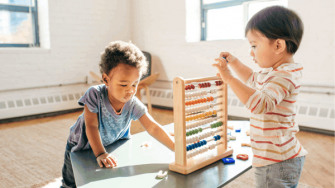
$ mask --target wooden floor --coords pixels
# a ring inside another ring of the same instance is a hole
[[[1,151],[5,155],[18,157],[11,161],[2,157],[0,160],[0,166],[2,169],[7,168],[8,172],[0,171],[0,187],[16,187],[22,185],[29,187],[41,187],[52,180],[60,177],[60,171],[62,163],[65,143],[69,131],[69,127],[73,124],[81,112],[73,112],[73,113],[33,120],[0,124],[0,143]],[[330,188],[334,187],[334,136],[323,135],[316,133],[300,131],[297,136],[299,140],[309,153],[307,156],[300,182],[307,187],[321,187]],[[156,121],[163,125],[168,124],[173,122],[173,114],[172,110],[168,110],[153,108],[152,115]],[[16,151],[21,152],[25,151],[25,156],[22,156],[22,162],[26,162],[21,165],[34,164],[35,169],[40,170],[45,170],[45,172],[41,171],[42,176],[30,167],[26,169],[27,175],[23,169],[18,170],[12,169],[10,163],[12,162],[16,164],[21,162],[20,153],[16,155]],[[14,135],[20,135],[20,137],[25,137],[29,138],[27,146],[32,145],[36,145],[36,143],[45,144],[39,148],[37,152],[33,148],[24,150],[25,146],[20,148],[21,151],[17,149],[15,144],[23,146],[17,139],[13,142]],[[138,122],[133,122],[131,128],[131,133],[135,134],[144,130]],[[51,157],[56,165],[45,166]],[[47,151],[46,146],[52,147],[54,151]],[[13,177],[13,182],[9,182],[8,178]],[[38,154],[44,155],[40,159]],[[8,174],[10,170],[14,174]],[[33,176],[34,175],[38,177],[35,180]],[[42,179],[47,176],[50,179]],[[42,165],[37,168],[36,165]],[[9,149],[10,146],[14,149]],[[17,183],[19,178],[20,183]]]

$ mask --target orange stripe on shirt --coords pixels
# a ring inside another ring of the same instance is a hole
[[[274,123],[287,124],[291,124],[295,122],[285,122],[281,121],[269,120],[265,120],[259,119],[252,117],[249,118],[251,119],[262,122],[270,122]]]
[[[295,103],[297,101],[284,100],[283,101],[290,103]]]
[[[303,67],[300,68],[292,70],[286,70],[289,72],[294,72],[298,71],[303,70]]]
[[[258,156],[259,155],[254,155],[254,157],[266,160],[277,162],[281,162],[283,160],[278,160],[270,158]]]
[[[295,116],[296,114],[287,115],[278,113],[271,112],[268,112],[264,114],[271,115],[276,115],[284,117]]]
[[[295,138],[293,136],[292,138],[285,142],[281,144],[274,144],[270,141],[256,141],[253,139],[250,140],[253,142],[258,143],[263,144],[261,143],[266,144],[272,144],[276,146],[281,147],[288,144],[289,143]]]
[[[277,138],[284,137],[287,135],[283,135],[275,136],[277,135],[273,136],[266,136],[257,134],[253,134],[254,137],[267,138]],[[290,132],[292,133],[297,133],[298,131],[297,130],[293,130],[293,131]]]
[[[292,110],[288,108],[283,106],[277,105],[276,107],[279,109],[285,110],[291,112],[292,112]]]
[[[300,144],[300,146],[299,151],[294,155],[291,157],[287,159],[289,159],[296,158],[294,157],[298,156],[302,148]]]
[[[255,150],[269,152],[281,155],[285,154],[289,152],[295,148],[296,146],[297,145],[293,145],[293,146],[286,150],[282,152],[281,152],[274,150],[267,149],[263,149],[252,147],[253,150]]]
[[[288,127],[280,127],[266,128],[259,127],[251,124],[249,125],[257,129],[259,129],[265,131],[270,130],[274,130],[287,129],[291,128],[294,126]]]

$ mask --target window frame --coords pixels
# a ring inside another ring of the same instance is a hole
[[[200,41],[207,41],[207,15],[209,10],[211,10],[225,8],[240,5],[246,2],[258,1],[256,0],[232,0],[219,2],[206,4],[203,3],[203,0],[200,0],[200,9],[201,13],[200,18],[201,16],[201,25],[200,23],[201,30],[201,34]],[[248,14],[248,12],[244,12],[245,15],[244,16]]]
[[[0,43],[0,47],[39,47],[40,45],[39,35],[38,16],[38,7],[37,0],[31,0],[34,1],[34,6],[19,5],[7,4],[0,4],[0,10],[5,10],[11,12],[18,12],[31,13],[32,17],[33,27],[31,27],[35,30],[33,31],[34,39],[33,43]]]

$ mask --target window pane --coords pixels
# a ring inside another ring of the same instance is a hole
[[[203,4],[209,4],[214,3],[228,1],[232,1],[230,0],[203,0]]]
[[[13,43],[21,44],[28,43],[34,43],[34,40],[32,32],[33,30],[31,18],[31,14],[29,13],[15,12],[4,11],[0,11],[0,44]]]
[[[207,16],[207,40],[233,39],[239,39],[244,38],[243,11],[243,6],[241,5],[237,5],[239,6],[234,6],[225,8],[209,10]]]
[[[30,6],[31,0],[0,0],[0,4],[8,4],[17,5]]]

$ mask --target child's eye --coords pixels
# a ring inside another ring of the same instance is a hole
[[[120,85],[123,87],[127,87],[127,85]]]
[[[257,47],[255,46],[251,46],[252,49],[255,49]]]

